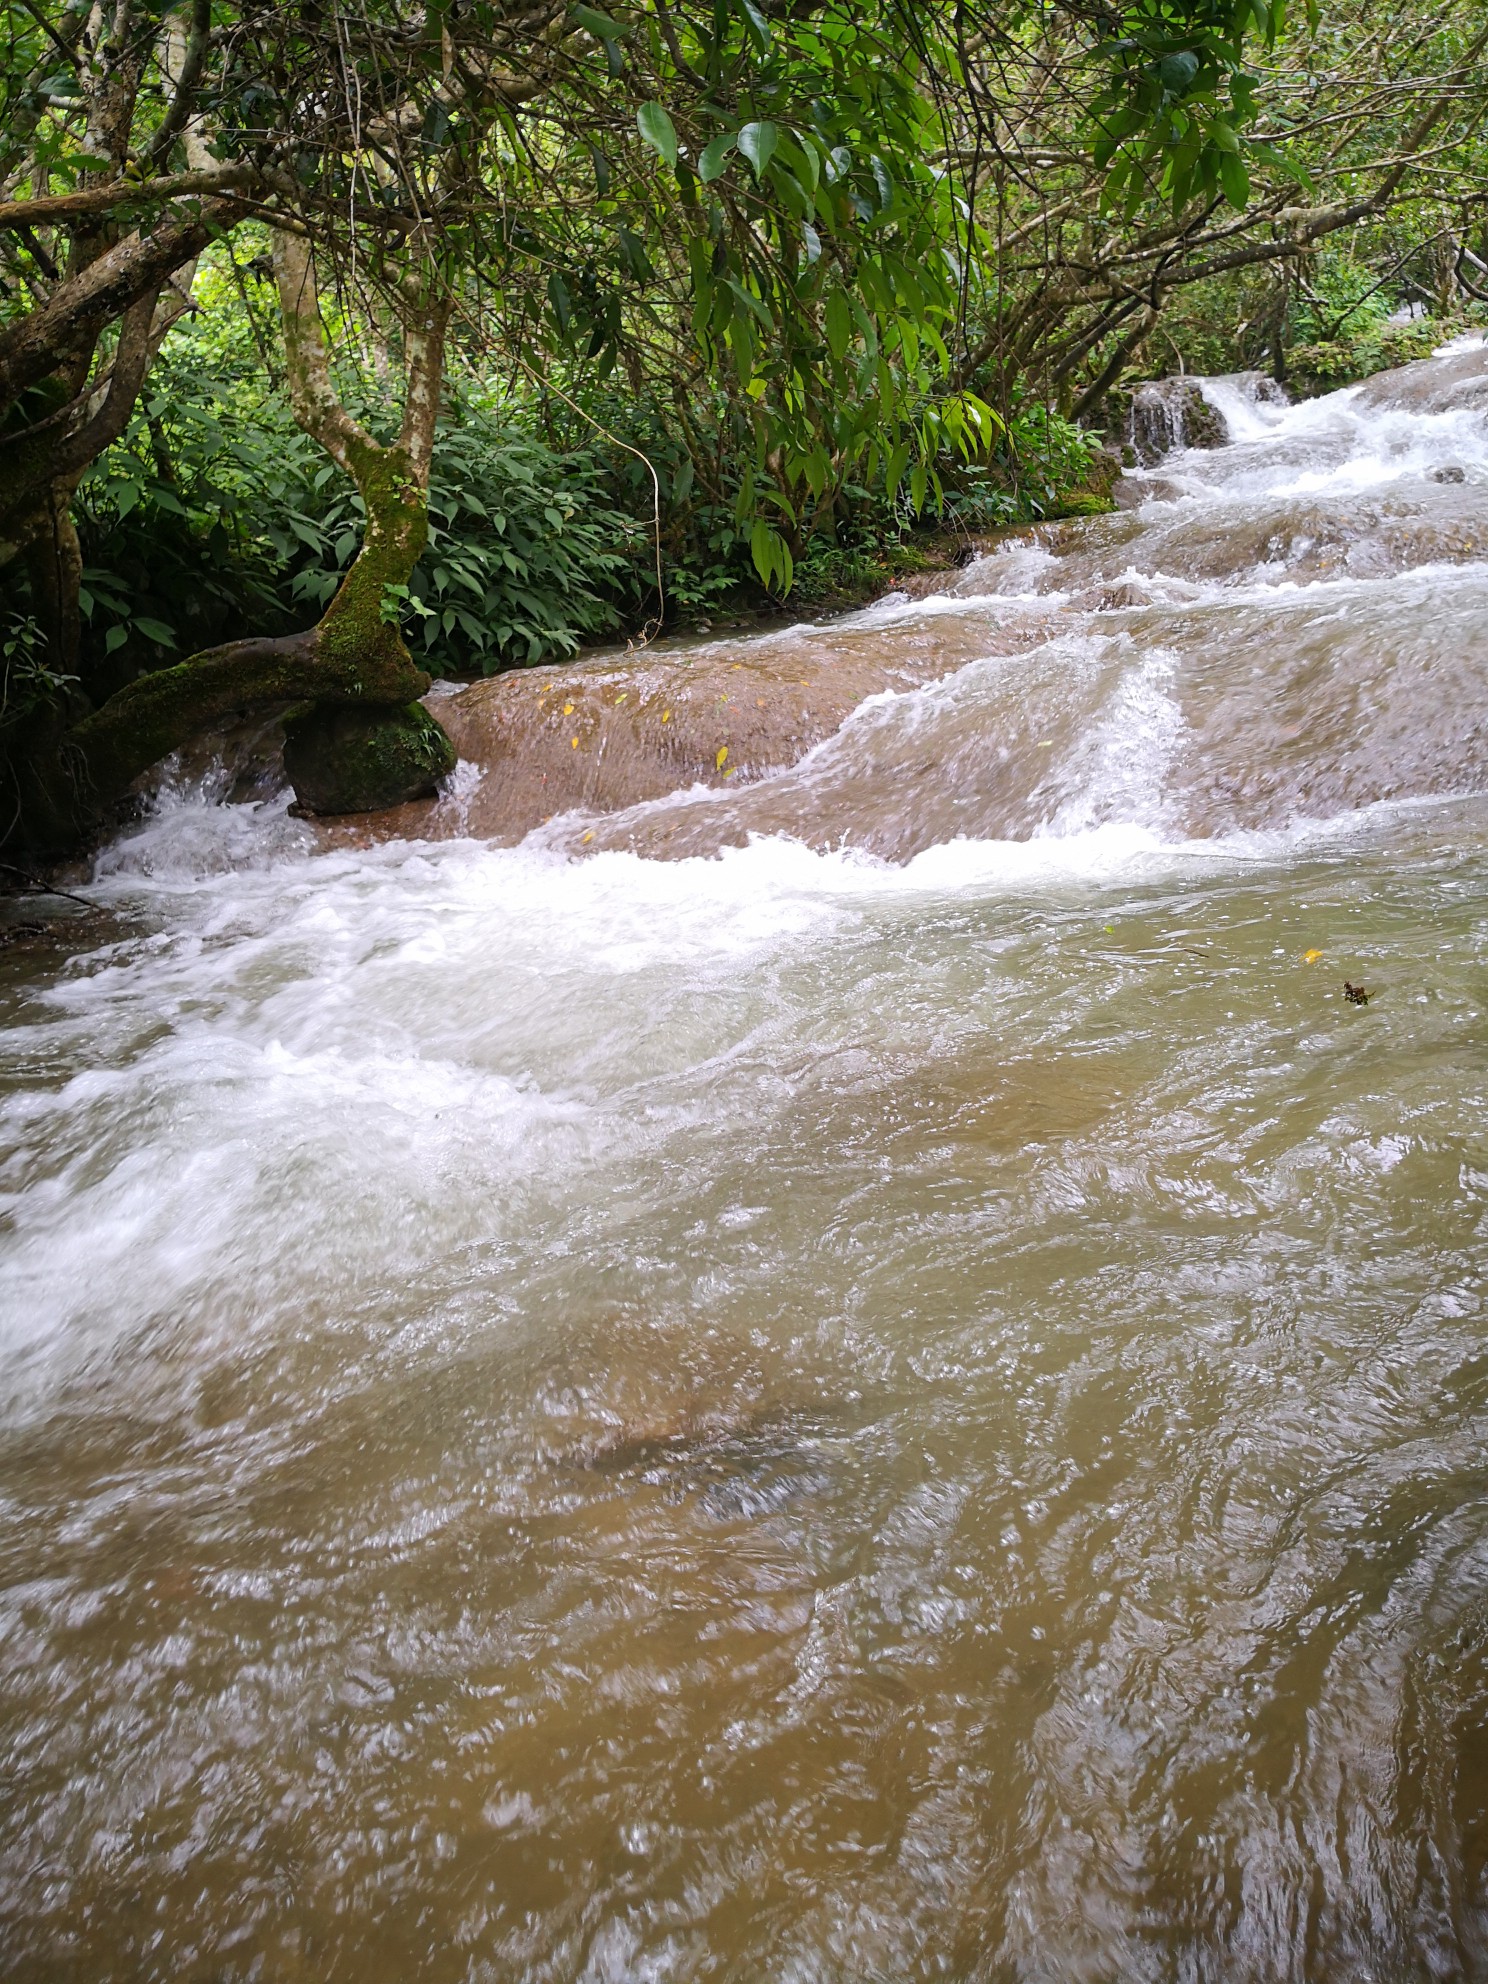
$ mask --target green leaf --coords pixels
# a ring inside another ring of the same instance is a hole
[[[740,0],[740,9],[760,54],[768,52],[772,42],[772,32],[767,19],[753,0]]]
[[[735,133],[720,133],[712,139],[704,149],[698,162],[698,177],[706,184],[716,181],[724,172],[728,153],[733,150],[737,140]]]
[[[735,278],[729,277],[726,282],[728,288],[745,308],[753,314],[767,332],[772,333],[775,328],[774,322],[763,302],[751,292],[743,287]]]
[[[105,639],[105,654],[111,654],[124,644],[128,637],[128,628],[122,625],[116,624],[109,629]]]
[[[783,593],[789,591],[793,577],[793,560],[788,547],[778,531],[761,519],[755,521],[751,533],[751,552],[753,563],[766,587],[774,587],[777,573],[780,580],[777,590]]]
[[[771,121],[751,121],[740,130],[737,141],[739,150],[753,166],[757,180],[762,177],[778,145],[778,129]]]
[[[853,327],[852,312],[847,298],[841,290],[834,290],[828,298],[824,309],[824,327],[829,348],[835,360],[841,362],[851,342]]]
[[[637,128],[642,138],[671,166],[676,166],[678,151],[678,137],[670,115],[660,102],[651,101],[641,106],[637,112]]]
[[[1175,95],[1180,95],[1189,88],[1200,67],[1199,57],[1191,51],[1187,50],[1164,56],[1158,65],[1159,76],[1164,87]]]
[[[153,642],[168,647],[175,647],[177,640],[175,630],[165,623],[152,618],[140,617],[134,620],[133,625],[135,630]]]
[[[793,154],[792,164],[797,176],[810,193],[815,194],[820,184],[822,167],[821,156],[813,144],[804,138],[790,148]]]
[[[1244,164],[1239,157],[1229,153],[1221,153],[1219,160],[1219,178],[1227,200],[1234,209],[1243,210],[1248,202],[1250,193],[1249,177]]]
[[[582,26],[601,40],[625,39],[625,30],[609,17],[587,4],[575,4],[572,9],[574,19]]]

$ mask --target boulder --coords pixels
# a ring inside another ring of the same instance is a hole
[[[1197,381],[1187,376],[1174,376],[1137,385],[1132,391],[1127,417],[1127,438],[1142,466],[1151,466],[1167,454],[1181,448],[1217,448],[1226,444],[1230,436],[1223,416],[1207,399]]]
[[[317,704],[291,714],[284,724],[284,766],[302,809],[315,815],[338,815],[379,811],[435,794],[439,780],[454,770],[456,759],[454,745],[434,715],[420,703],[398,706]]]

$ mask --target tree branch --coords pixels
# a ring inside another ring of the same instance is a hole
[[[405,322],[404,345],[407,378],[401,440],[420,485],[427,489],[438,413],[447,329],[451,306],[446,292],[432,290],[432,283],[423,285]]]
[[[265,182],[259,167],[247,162],[236,162],[213,169],[190,171],[135,181],[120,179],[72,193],[9,201],[0,204],[0,228],[13,231],[102,214],[132,203],[163,201],[191,195],[215,195],[226,191],[246,189]]]
[[[44,305],[0,328],[0,410],[71,358],[78,346],[97,336],[105,325],[118,319],[143,296],[156,293],[168,277],[199,254],[213,237],[238,221],[249,209],[232,202],[206,203],[196,214],[166,221],[148,235],[130,234],[60,285]]]
[[[183,131],[191,115],[210,44],[212,0],[193,0],[191,24],[185,43],[171,103],[163,120],[151,140],[145,155],[152,163],[165,163],[176,138]]]

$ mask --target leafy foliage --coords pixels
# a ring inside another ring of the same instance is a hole
[[[209,336],[165,359],[125,438],[86,479],[79,501],[86,566],[82,601],[93,661],[146,666],[256,627],[278,632],[313,619],[333,594],[361,541],[365,515],[359,495],[295,426],[280,396],[261,380],[245,391],[213,365]],[[559,658],[618,624],[617,602],[630,592],[636,525],[614,506],[603,487],[603,466],[592,453],[559,454],[519,427],[494,398],[469,390],[448,411],[430,494],[431,526],[427,551],[394,605],[433,671],[448,675],[476,674],[510,664]]]
[[[34,616],[20,607],[0,611],[0,720],[14,721],[55,698],[70,686],[70,679],[57,673],[50,664],[44,631]]]
[[[512,424],[489,402],[469,394],[455,406],[442,434],[429,494],[429,544],[410,581],[387,605],[404,618],[412,643],[442,675],[488,674],[503,666],[561,658],[620,622],[613,598],[627,589],[639,527],[615,509],[604,494],[602,469],[591,454],[560,456]],[[360,539],[360,499],[350,491],[336,493],[320,521],[318,557],[301,563],[293,581],[294,595],[320,608],[330,599]]]
[[[1249,132],[1258,110],[1258,81],[1245,67],[1247,34],[1256,35],[1265,51],[1274,50],[1286,27],[1286,0],[1131,0],[1113,17],[1103,51],[1111,62],[1110,82],[1093,107],[1095,163],[1107,172],[1102,201],[1133,219],[1155,188],[1177,214],[1192,200],[1223,198],[1233,209],[1244,210],[1251,196],[1250,165],[1258,162],[1305,182],[1306,172],[1281,149]],[[1307,0],[1309,25],[1318,25],[1317,0]]]

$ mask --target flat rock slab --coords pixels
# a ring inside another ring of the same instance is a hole
[[[669,641],[647,649],[605,653],[568,665],[515,670],[456,690],[437,687],[427,700],[454,743],[462,764],[446,794],[379,812],[316,821],[316,832],[330,845],[394,838],[448,838],[465,835],[511,845],[558,815],[575,812],[602,816],[691,787],[740,785],[791,765],[835,730],[865,698],[879,691],[915,687],[986,651],[988,631],[945,620],[887,628],[870,613],[831,623],[695,644]]]

